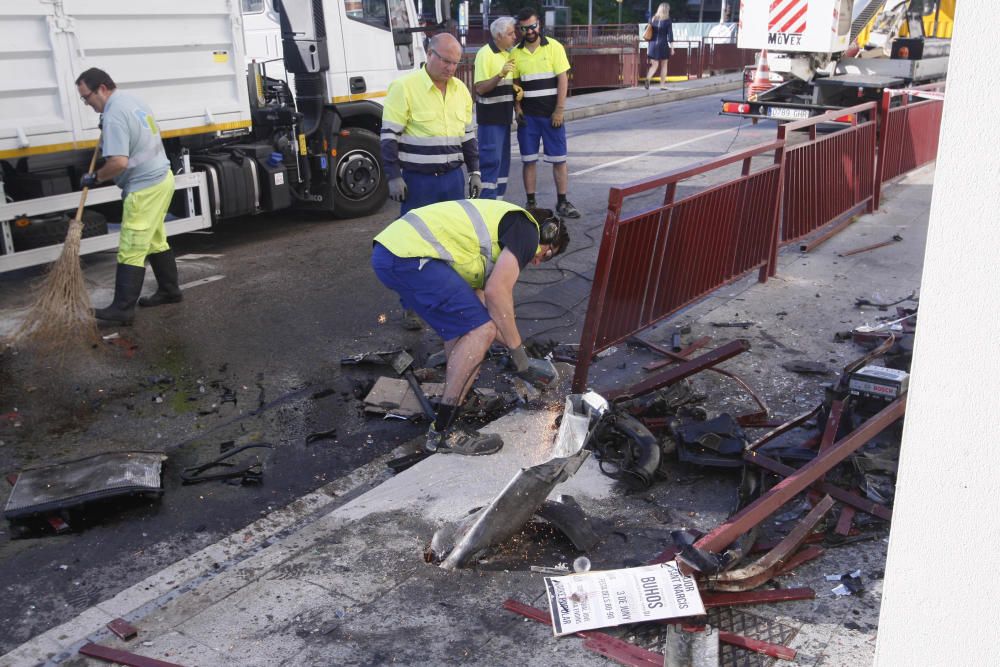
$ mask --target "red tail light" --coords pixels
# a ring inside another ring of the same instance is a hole
[[[750,105],[745,103],[725,102],[723,105],[722,109],[724,113],[738,113],[742,114],[750,112]]]

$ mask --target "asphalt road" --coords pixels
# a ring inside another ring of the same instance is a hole
[[[159,450],[167,452],[162,500],[116,503],[95,514],[69,516],[72,532],[14,539],[5,524],[0,531],[0,654],[200,548],[383,454],[421,432],[421,426],[364,417],[358,399],[377,372],[339,365],[342,356],[402,346],[415,350],[418,361],[441,346],[432,334],[402,331],[399,303],[377,282],[368,265],[371,238],[395,216],[392,202],[375,215],[344,222],[289,212],[229,222],[215,231],[172,238],[185,288],[185,303],[139,313],[135,327],[119,330],[124,340],[58,366],[29,353],[0,355],[0,472],[6,473],[108,451]],[[524,333],[569,343],[578,342],[610,186],[667,171],[774,138],[773,125],[752,126],[717,114],[717,95],[570,122],[570,199],[584,215],[571,223],[571,253],[549,266],[527,271],[517,289],[519,321]],[[229,443],[272,443],[260,486],[241,486],[217,482],[183,487],[179,470],[214,457]],[[40,272],[24,271],[0,276],[0,332],[8,331],[31,297],[28,287]],[[110,301],[114,269],[113,253],[85,258],[85,274],[96,305]],[[544,207],[556,204],[549,167],[539,166],[538,202]],[[510,201],[523,200],[519,164],[512,165]],[[306,435],[332,429],[337,433],[306,444]]]

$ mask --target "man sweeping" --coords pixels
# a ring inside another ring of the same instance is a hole
[[[136,97],[118,90],[110,76],[101,69],[91,68],[82,73],[75,82],[82,101],[101,115],[101,151],[106,163],[95,171],[85,174],[80,181],[80,188],[92,188],[100,183],[111,180],[122,189],[123,207],[114,296],[111,306],[93,311],[97,319],[128,325],[132,323],[136,305],[151,306],[180,302],[182,298],[174,254],[167,242],[164,219],[174,192],[174,179],[153,114],[148,106]],[[154,294],[140,299],[147,258],[159,285]]]
[[[504,445],[500,436],[455,427],[456,416],[490,346],[495,339],[508,347],[516,375],[536,385],[551,385],[558,377],[551,362],[528,358],[515,319],[513,289],[521,271],[529,264],[536,265],[564,251],[570,239],[562,221],[546,209],[527,210],[503,201],[477,199],[442,202],[411,210],[375,237],[371,266],[382,283],[399,294],[403,306],[413,310],[443,338],[447,357],[445,386],[435,420],[427,433],[426,451],[481,456],[496,452]]]

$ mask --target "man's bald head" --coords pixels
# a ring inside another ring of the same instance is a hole
[[[426,67],[427,72],[431,79],[438,83],[446,82],[454,75],[462,56],[462,48],[460,43],[452,34],[442,33],[431,38],[428,47],[428,59]]]

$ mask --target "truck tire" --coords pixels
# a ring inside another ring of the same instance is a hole
[[[62,243],[66,238],[72,213],[60,213],[48,214],[36,217],[28,227],[11,226],[11,232],[15,251],[22,251]],[[107,234],[108,230],[107,220],[103,214],[92,210],[85,210],[82,215],[83,227],[82,237],[87,238]]]
[[[378,136],[370,131],[358,128],[350,128],[346,136],[341,137],[337,149],[338,156],[332,173],[334,202],[334,216],[341,218],[352,218],[368,215],[378,210],[387,199],[388,188],[380,160],[380,146]]]

